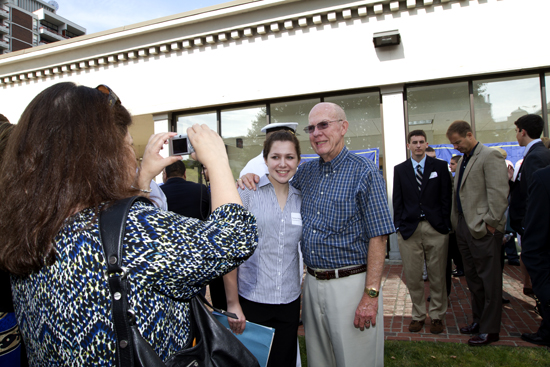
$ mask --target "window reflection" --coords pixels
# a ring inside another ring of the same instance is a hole
[[[541,113],[541,107],[540,84],[538,76],[523,76],[519,77],[473,81],[476,138],[483,143],[512,142],[516,141],[515,127],[514,122],[523,115],[531,113]]]
[[[194,114],[177,116],[176,131],[179,134],[187,134],[187,129],[195,124],[206,124],[211,130],[217,131],[217,123],[216,112],[205,112],[207,113]],[[199,183],[200,165],[197,161],[193,160],[188,156],[184,156],[183,160],[186,166],[186,180]]]
[[[471,123],[470,114],[470,108],[468,86],[467,82],[440,85],[416,87],[407,89],[408,120],[408,131],[420,129],[425,131],[427,135],[427,140],[431,145],[446,144],[450,143],[446,137],[446,132],[449,125],[454,121],[459,120],[463,120]]]
[[[298,124],[296,135],[299,141],[302,154],[315,154],[309,142],[309,135],[302,130],[309,124],[308,117],[310,111],[316,104],[320,102],[320,99],[309,99],[307,100],[302,100],[278,103],[274,103],[270,105],[271,119],[271,123],[282,122],[297,122]]]
[[[338,104],[344,109],[349,125],[348,131],[345,137],[347,148],[363,155],[368,158],[376,157],[380,168],[382,170],[384,157],[383,148],[382,127],[380,105],[380,96],[379,92],[366,93],[329,97],[325,98],[324,101]]]
[[[262,106],[245,108],[228,110],[221,111],[221,125],[222,137],[226,145],[230,165],[235,179],[239,178],[240,172],[244,167],[248,161],[261,153],[265,135],[261,132],[261,128],[267,124],[266,108]]]

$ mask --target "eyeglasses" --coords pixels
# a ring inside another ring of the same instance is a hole
[[[318,130],[323,130],[327,128],[328,128],[329,124],[333,122],[342,121],[344,120],[340,119],[339,120],[327,121],[322,121],[320,122],[316,125],[308,125],[308,126],[304,128],[304,132],[310,134],[314,133],[316,126]]]
[[[95,88],[104,94],[108,96],[108,103],[111,108],[116,104],[121,104],[121,102],[117,95],[107,86],[103,84],[100,84]]]

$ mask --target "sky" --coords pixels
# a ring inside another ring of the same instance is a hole
[[[85,28],[87,34],[98,32],[157,18],[206,7],[231,1],[232,0],[156,0],[152,1],[138,0],[56,0],[59,5],[57,14]]]

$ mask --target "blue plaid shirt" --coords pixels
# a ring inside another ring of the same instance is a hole
[[[384,181],[377,168],[372,161],[351,153],[345,146],[336,158],[326,164],[321,158],[302,164],[290,184],[302,191],[302,205],[301,209],[303,224],[302,251],[305,264],[311,268],[334,269],[348,266],[366,264],[369,239],[375,237],[392,233],[395,231],[392,219],[389,211]]]

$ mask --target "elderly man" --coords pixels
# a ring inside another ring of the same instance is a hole
[[[476,140],[469,124],[464,121],[455,121],[449,126],[446,135],[452,145],[464,155],[459,161],[454,183],[454,197],[451,217],[456,233],[459,249],[462,255],[467,283],[472,295],[472,303],[473,323],[460,329],[461,334],[477,334],[469,339],[468,344],[474,346],[486,345],[499,340],[499,336],[502,311],[502,275],[500,262],[502,241],[506,222],[505,211],[508,205],[508,175],[503,156],[497,151],[486,147]]]
[[[380,289],[385,256],[387,235],[395,231],[388,207],[384,181],[376,166],[371,161],[350,153],[345,146],[344,138],[349,125],[342,107],[332,103],[319,103],[309,112],[309,125],[304,129],[309,135],[311,146],[321,158],[303,163],[291,182],[293,186],[301,190],[303,199],[301,212],[303,223],[302,251],[307,268],[303,297],[302,317],[304,322],[309,365],[349,367],[358,366],[383,366],[384,329],[383,325],[382,296]],[[252,189],[254,175],[248,175],[242,179]]]

